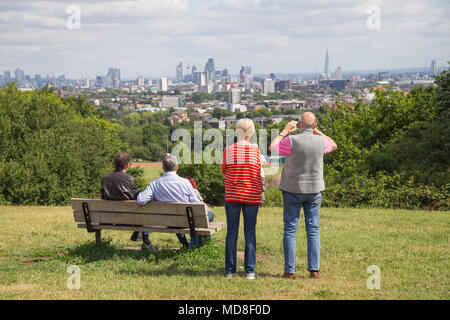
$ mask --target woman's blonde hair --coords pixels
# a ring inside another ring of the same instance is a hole
[[[247,137],[252,137],[255,133],[255,127],[253,121],[250,119],[244,118],[246,119],[243,119],[239,120],[236,126],[236,133],[238,140],[239,141],[243,140]]]

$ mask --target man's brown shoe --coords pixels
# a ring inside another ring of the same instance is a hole
[[[310,271],[310,278],[316,279],[320,279],[321,276],[319,271]]]
[[[286,279],[295,280],[295,277],[293,273],[284,273],[282,277]]]

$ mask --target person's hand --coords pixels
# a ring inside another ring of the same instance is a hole
[[[296,130],[297,130],[297,121],[290,121],[286,126],[282,132],[285,135],[287,135],[291,133]]]
[[[313,130],[313,133],[317,135],[324,135],[316,126]]]

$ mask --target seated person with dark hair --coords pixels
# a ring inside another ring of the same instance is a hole
[[[122,152],[115,154],[114,161],[115,171],[107,175],[102,178],[101,197],[105,200],[136,200],[140,190],[137,186],[135,178],[126,174],[132,163],[132,158],[129,154]],[[149,240],[148,233],[143,233],[142,238],[143,242],[142,249],[146,250],[155,251],[156,249]],[[137,241],[140,233],[136,231],[132,234],[131,241]]]

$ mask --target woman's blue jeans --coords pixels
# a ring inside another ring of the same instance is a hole
[[[320,240],[319,217],[319,213],[322,197],[322,193],[310,194],[302,194],[283,192],[283,208],[284,230],[283,243],[285,264],[284,273],[296,273],[296,240],[299,218],[300,211],[303,206],[305,219],[305,226],[307,237],[307,258],[309,271],[320,271]]]
[[[225,249],[225,266],[227,275],[236,273],[237,242],[239,231],[240,217],[241,209],[243,213],[244,228],[245,244],[244,267],[246,273],[253,273],[256,265],[256,233],[255,229],[257,221],[257,216],[259,208],[259,204],[250,204],[235,202],[226,202],[225,206],[227,222],[227,231]]]

